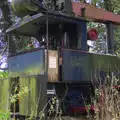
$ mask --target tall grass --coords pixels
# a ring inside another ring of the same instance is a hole
[[[120,120],[120,91],[119,84],[118,84],[120,81],[118,78],[117,80],[115,76],[114,75],[111,79],[108,75],[107,77],[104,84],[102,84],[102,83],[97,86],[95,84],[95,96],[94,103],[96,107],[95,110],[95,120]]]

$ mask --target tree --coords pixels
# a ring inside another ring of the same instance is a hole
[[[88,27],[96,27],[97,31],[98,29],[99,36],[98,40],[95,42],[94,43],[93,52],[104,53],[106,53],[106,49],[107,51],[106,46],[107,48],[106,37],[107,37],[106,34],[106,28],[103,24],[97,23],[88,23]],[[103,8],[108,11],[112,12],[116,14],[119,14],[120,12],[120,1],[118,0],[89,0],[89,4],[91,4],[99,8]],[[119,41],[120,36],[119,31],[120,33],[120,28],[118,26],[114,26],[114,34],[115,42],[114,40],[115,46],[115,50],[118,54],[120,51],[120,39]],[[87,3],[87,0],[86,1]]]
[[[7,63],[7,59],[6,59],[9,53],[7,52],[10,52],[14,53],[19,52],[24,50],[28,44],[31,44],[30,38],[28,37],[19,36],[14,34],[15,35],[10,34],[6,34],[6,29],[12,25],[16,20],[17,19],[19,19],[11,12],[13,11],[10,11],[9,7],[9,3],[7,3],[7,0],[1,0],[0,3],[0,8],[1,6],[0,13],[0,67],[4,62],[4,65],[6,61]],[[0,70],[6,70],[6,68],[0,68]],[[11,51],[8,51],[8,46],[9,47],[12,47],[10,48],[9,49]],[[32,48],[30,47],[32,46],[28,47],[26,48],[28,49]],[[9,38],[9,43],[8,40],[8,36]]]
[[[8,13],[9,15],[9,10],[7,6],[5,1],[3,0],[1,0],[0,3],[0,8],[1,6],[0,13],[1,13],[0,16],[0,65],[1,67],[4,63],[5,65],[7,54],[8,54],[7,50],[8,52],[7,46],[7,42],[8,44],[6,37],[7,39],[7,34],[6,36],[5,31],[8,26],[9,22],[11,22],[9,18],[9,17]],[[6,70],[6,68],[4,69],[5,68],[0,68],[2,70]]]

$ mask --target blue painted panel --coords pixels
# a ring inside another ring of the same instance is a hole
[[[25,75],[31,75],[44,74],[44,50],[39,50],[37,51],[31,52],[23,54],[21,54],[8,58],[9,76],[11,77],[15,77]]]
[[[91,65],[90,67],[91,58],[90,54],[84,53],[84,52],[68,51],[63,51],[63,80],[68,81],[89,81],[90,77],[90,73]]]
[[[81,31],[81,36],[82,34],[81,38],[82,36],[81,43],[82,49],[83,51],[87,51],[88,50],[87,46],[88,48],[87,43],[87,26],[86,21],[82,21],[80,22],[82,30]]]
[[[63,64],[62,68],[63,77],[62,75],[63,81],[77,81],[82,82],[94,80],[96,81],[101,80],[99,81],[104,82],[105,79],[108,74],[110,78],[113,71],[118,78],[120,75],[118,74],[120,70],[120,60],[115,56],[107,55],[93,54],[85,52],[77,51],[67,50],[63,50]]]

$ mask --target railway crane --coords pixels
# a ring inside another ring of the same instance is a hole
[[[119,78],[120,62],[117,56],[114,55],[114,42],[113,25],[120,25],[120,15],[114,14],[105,10],[101,8],[99,9],[91,5],[78,2],[74,2],[70,0],[10,0],[9,6],[12,11],[20,20],[9,27],[6,31],[8,37],[15,34],[18,35],[33,37],[37,39],[41,43],[44,36],[44,46],[41,44],[39,48],[35,48],[29,51],[17,53],[13,50],[13,46],[15,46],[12,39],[9,39],[9,55],[8,59],[9,77],[9,87],[12,81],[17,81],[19,84],[19,93],[22,89],[22,86],[26,86],[29,88],[29,92],[27,96],[21,96],[16,104],[17,108],[15,110],[16,113],[19,113],[19,116],[30,116],[34,110],[36,111],[33,116],[38,117],[40,112],[43,111],[47,114],[48,110],[44,108],[52,96],[56,95],[61,101],[61,108],[64,115],[71,115],[73,116],[77,114],[79,115],[86,112],[85,103],[90,105],[90,111],[94,112],[94,106],[91,100],[91,96],[95,97],[94,96],[94,85],[93,83],[97,84],[100,80],[97,79],[100,77],[103,83],[107,74],[118,73],[117,75]],[[93,22],[99,22],[105,24],[107,29],[107,36],[108,50],[109,54],[101,54],[89,53],[87,42],[87,40],[94,41],[98,39],[98,32],[93,28],[87,31],[87,23],[92,21]]]

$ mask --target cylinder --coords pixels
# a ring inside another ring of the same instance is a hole
[[[31,2],[31,0],[11,0],[10,5],[10,7],[12,11],[15,15],[19,17],[23,17],[31,13],[31,12],[35,12],[39,10],[39,6],[38,6]]]

